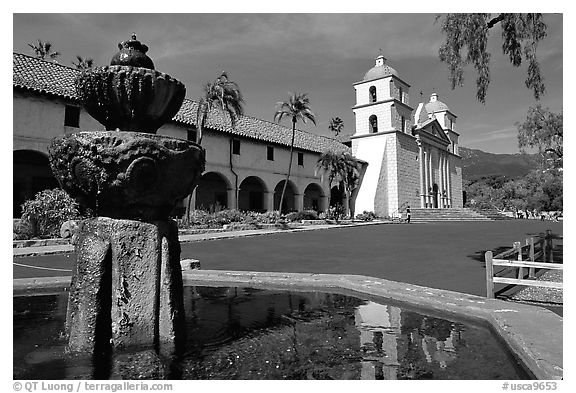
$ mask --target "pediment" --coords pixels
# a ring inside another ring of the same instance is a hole
[[[421,124],[414,130],[422,136],[431,136],[441,140],[449,144],[452,143],[442,128],[439,122],[434,118]]]

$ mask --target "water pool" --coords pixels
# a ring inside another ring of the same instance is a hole
[[[150,349],[128,348],[101,359],[65,354],[64,322],[66,316],[67,292],[51,295],[14,297],[14,363],[13,374],[16,379],[347,379],[525,379],[529,377],[497,338],[484,326],[433,317],[416,311],[352,296],[322,292],[295,292],[234,287],[186,286],[184,294],[187,329],[186,347],[170,358],[162,358]]]

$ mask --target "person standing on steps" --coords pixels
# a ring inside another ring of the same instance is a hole
[[[409,223],[410,223],[411,216],[411,212],[409,204],[406,209],[406,216],[407,214],[406,222]]]

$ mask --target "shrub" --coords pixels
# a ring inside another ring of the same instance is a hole
[[[318,220],[319,217],[317,212],[312,210],[306,210],[308,211],[294,212],[290,213],[286,215],[286,220],[291,222],[305,220]]]
[[[327,211],[325,213],[325,219],[330,220],[334,220],[338,221],[343,218],[344,218],[345,214],[344,206],[340,204],[338,205],[329,207]]]
[[[356,219],[366,221],[371,221],[378,217],[376,215],[374,212],[370,211],[365,211],[361,214],[356,215]]]
[[[269,212],[259,213],[251,213],[258,224],[271,224],[276,223],[280,218],[280,216],[279,212],[275,211],[267,211]]]
[[[13,240],[27,240],[33,237],[32,228],[29,222],[23,220],[15,219],[13,222]]]
[[[32,236],[49,237],[60,237],[60,227],[64,222],[72,219],[76,219],[80,216],[78,204],[65,192],[61,189],[44,190],[38,193],[33,200],[26,200],[22,206],[23,213],[22,218],[23,222],[31,227]]]
[[[224,225],[229,224],[235,222],[241,222],[245,221],[246,215],[241,212],[237,210],[221,210],[213,214],[213,221],[218,225]]]

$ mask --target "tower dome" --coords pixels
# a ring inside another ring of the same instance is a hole
[[[438,94],[434,92],[434,93],[431,94],[429,102],[425,104],[425,108],[427,113],[430,114],[446,111],[450,111],[449,107],[444,103],[438,100]]]
[[[383,55],[379,55],[375,60],[376,60],[375,66],[368,71],[364,76],[363,81],[368,81],[382,78],[387,77],[393,75],[398,76],[397,71],[393,68],[387,65],[386,64],[386,59]]]

